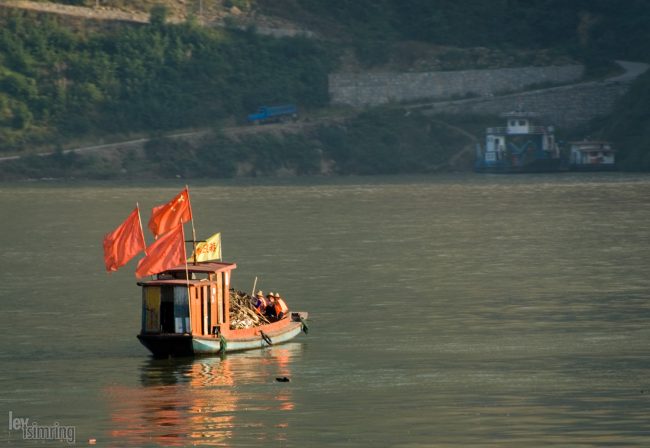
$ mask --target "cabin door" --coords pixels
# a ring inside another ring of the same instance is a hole
[[[160,287],[145,287],[142,291],[143,295],[142,322],[142,333],[160,333],[160,319],[161,297],[161,292]]]
[[[161,294],[160,317],[160,325],[162,333],[174,333],[175,328],[174,317],[174,288],[171,286],[160,287]]]
[[[158,300],[159,306],[158,322],[153,318],[149,321],[152,329],[154,325],[158,327],[158,332],[167,333],[189,333],[189,305],[187,291],[187,287],[183,286],[163,286],[161,287],[149,287],[145,290],[152,290],[146,294],[151,296],[151,301]]]
[[[189,306],[188,291],[187,287],[176,286],[174,289],[173,304],[174,302],[174,333],[189,333],[190,331]]]
[[[203,307],[203,334],[206,335],[210,334],[212,321],[211,317],[211,310],[212,306],[209,295],[209,287],[206,285],[201,287],[201,292]]]

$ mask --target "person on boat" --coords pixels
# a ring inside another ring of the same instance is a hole
[[[275,305],[275,299],[274,295],[271,291],[267,296],[266,316],[270,321],[274,321],[277,317]]]
[[[286,316],[289,310],[287,305],[281,296],[276,292],[274,295],[274,305],[277,318],[279,320]]]
[[[256,295],[256,299],[254,303],[254,307],[257,312],[261,315],[264,315],[266,311],[267,305],[267,301],[264,296],[263,291],[259,290]]]

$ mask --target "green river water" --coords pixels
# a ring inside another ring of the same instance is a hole
[[[136,184],[38,183],[0,186],[0,323],[0,415],[5,421],[0,443],[9,446],[67,446],[65,441],[29,441],[13,418],[29,418],[29,424],[73,428],[76,445],[131,446],[559,447],[650,446],[650,175],[611,174],[338,178],[190,183],[190,190],[198,238],[222,231],[224,260],[238,263],[232,282],[237,289],[251,290],[255,275],[262,290],[280,291],[292,309],[310,311],[309,333],[287,344],[221,358],[155,361],[136,339],[140,324],[140,291],[135,282],[135,260],[113,275],[103,272],[102,237],[117,226],[139,201],[146,226],[151,207],[166,202],[182,189],[185,183]],[[290,377],[288,384],[274,381],[277,375]]]

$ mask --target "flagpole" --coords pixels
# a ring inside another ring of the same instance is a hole
[[[188,314],[189,328],[189,333],[192,334],[192,299],[190,290],[189,275],[189,271],[187,261],[185,245],[185,241],[184,230],[182,222],[181,223],[181,227],[183,246],[183,257],[185,265],[186,278],[186,282],[188,298],[188,310],[189,316]]]
[[[196,235],[194,223],[193,214],[190,197],[189,190],[189,186],[186,184],[185,188],[187,192],[189,209],[190,210],[191,222],[192,231],[193,243],[193,249],[194,259],[193,264],[195,265],[197,264],[196,257],[197,256],[196,251]]]
[[[138,214],[138,219],[140,227],[141,232],[141,236],[143,244],[145,256],[147,255],[146,247],[146,243],[144,235],[141,217],[140,213],[139,204],[140,203],[136,202],[136,207]]]
[[[258,278],[256,275],[254,282],[251,294],[251,297],[254,297],[255,295],[255,291],[257,283]]]

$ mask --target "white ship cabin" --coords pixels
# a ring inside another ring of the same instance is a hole
[[[571,142],[570,151],[570,164],[578,168],[582,167],[597,168],[606,168],[615,166],[615,151],[611,146],[609,142],[602,141],[598,141],[582,140],[584,141]]]
[[[514,111],[501,114],[506,120],[506,126],[502,127],[491,127],[486,129],[485,162],[496,162],[506,158],[506,151],[510,142],[517,146],[518,140],[527,136],[535,142],[538,149],[548,152],[551,157],[559,157],[559,149],[555,141],[553,126],[540,126],[535,123],[538,115],[533,112]]]

